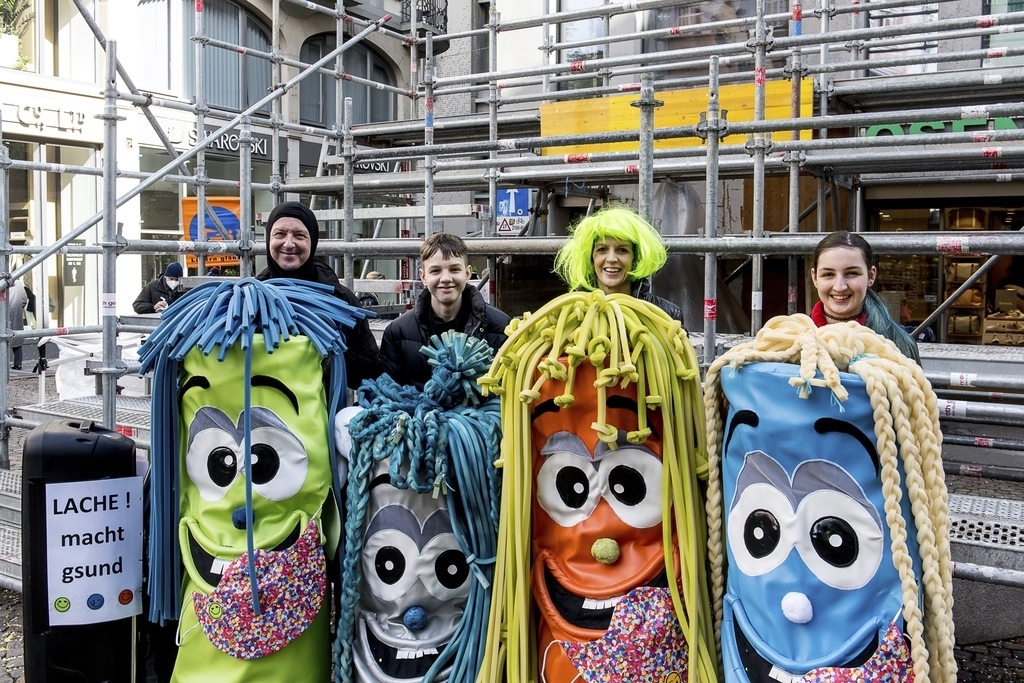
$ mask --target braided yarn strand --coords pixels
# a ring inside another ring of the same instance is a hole
[[[941,462],[941,438],[936,397],[918,364],[904,356],[893,342],[856,323],[833,324],[818,329],[807,315],[793,315],[770,319],[754,340],[734,347],[714,362],[706,375],[704,399],[709,471],[707,499],[708,541],[716,640],[720,645],[725,588],[723,504],[721,463],[723,430],[728,408],[721,386],[721,374],[757,362],[792,363],[800,366],[798,377],[790,381],[801,391],[825,386],[840,402],[848,396],[840,381],[839,372],[856,373],[865,383],[874,415],[876,447],[880,460],[886,524],[890,531],[893,561],[899,573],[903,596],[903,613],[911,643],[915,680],[920,682],[955,683],[957,668],[952,655],[954,638],[952,615],[952,563],[950,558],[948,499]],[[920,587],[914,575],[913,561],[907,545],[907,524],[899,504],[902,495],[899,468],[902,464],[921,560],[922,577]]]
[[[662,509],[666,571],[680,581],[669,581],[674,610],[689,644],[689,680],[693,683],[714,683],[718,680],[711,608],[705,564],[707,539],[699,478],[706,476],[707,464],[697,358],[680,324],[647,302],[622,294],[607,295],[599,291],[566,293],[509,325],[507,341],[497,354],[486,377],[480,380],[486,392],[501,396],[502,447],[501,452],[503,514],[499,523],[497,561],[485,656],[477,683],[540,680],[530,581],[532,483],[531,404],[540,397],[540,389],[550,381],[565,384],[555,403],[561,407],[572,405],[576,369],[584,361],[592,364],[597,372],[598,415],[593,428],[602,440],[615,440],[618,429],[608,423],[604,402],[605,387],[636,385],[640,416],[637,430],[626,435],[630,443],[642,443],[650,433],[646,410],[661,411],[663,460]]]

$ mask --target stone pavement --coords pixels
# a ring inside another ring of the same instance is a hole
[[[955,654],[960,670],[957,683],[1024,683],[1024,638],[965,646],[956,650]],[[0,589],[0,683],[24,683],[24,667],[21,604],[20,594]],[[1024,483],[1006,482],[951,476],[946,479],[951,493],[986,496],[1024,501]],[[30,405],[38,402],[38,379],[27,372],[12,373],[12,379],[8,387],[11,405]],[[16,428],[11,434],[10,451],[12,470],[21,470],[21,444],[27,432]],[[50,378],[47,396],[57,396]]]

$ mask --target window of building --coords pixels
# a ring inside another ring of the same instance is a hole
[[[251,55],[243,55],[234,50],[206,46],[203,56],[203,77],[206,99],[210,107],[236,111],[245,109],[265,97],[271,84],[271,62]],[[268,53],[271,47],[270,31],[261,21],[244,9],[229,0],[206,0],[203,5],[206,34],[210,38]],[[193,73],[195,69],[195,46],[191,39],[194,31],[185,28],[185,73]],[[184,0],[186,11],[184,25],[191,28],[195,23],[194,0]],[[194,79],[185,79],[187,97],[195,97]],[[269,116],[272,107],[268,103],[256,113]]]
[[[561,23],[558,27],[558,42],[563,43],[580,42],[606,37],[604,18],[591,18]],[[604,44],[571,47],[559,51],[558,59],[560,63],[600,59],[606,57]],[[598,87],[601,83],[601,77],[592,72],[580,78],[560,82],[559,90],[571,90]],[[587,9],[603,5],[603,0],[561,0],[559,9],[562,13]]]
[[[1013,32],[1004,33],[1000,33],[982,37],[982,44],[985,49],[996,48],[1019,47],[1024,46],[1024,34]],[[1024,0],[983,0],[983,14],[994,15],[1024,11]],[[1003,67],[1016,66],[1024,64],[1024,56],[1010,56],[993,58],[983,60],[983,67]]]
[[[646,30],[696,26],[707,24],[707,28],[675,37],[668,36],[643,40],[643,52],[649,53],[716,45],[748,42],[749,34],[747,28],[714,26],[710,24],[756,16],[756,0],[719,0],[711,2],[658,8],[645,13],[644,26]],[[661,79],[684,78],[707,75],[707,66],[696,68],[675,69],[656,72],[655,77]],[[751,52],[741,61],[732,57],[721,66],[722,73],[752,71],[754,67],[754,56]],[[785,14],[789,12],[789,0],[767,0],[765,4],[765,14]],[[771,25],[772,35],[776,38],[787,36],[789,28],[788,20]],[[769,52],[769,67],[782,67],[785,60],[773,60]]]
[[[36,18],[33,0],[3,0],[0,4],[0,67],[35,71],[35,44]]]
[[[333,128],[336,121],[336,78],[321,74],[308,76],[300,85],[300,117],[303,123]],[[343,95],[353,99],[353,123],[357,124],[370,122],[389,121],[394,118],[396,105],[394,93],[346,80],[343,84]],[[354,76],[389,85],[396,84],[393,71],[386,61],[365,45],[357,44],[344,52],[344,70]],[[308,38],[301,47],[300,60],[307,64],[315,63],[336,48],[336,38],[334,33],[325,33]]]
[[[938,19],[938,5],[915,5],[906,7],[868,10],[868,14],[870,27],[904,26],[932,22]],[[869,45],[868,50],[869,59],[874,60],[890,59],[938,53],[938,45],[936,41],[916,41],[881,47]],[[872,68],[869,75],[894,75],[932,72],[936,71],[936,63],[928,63]]]

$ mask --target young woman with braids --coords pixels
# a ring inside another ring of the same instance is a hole
[[[859,235],[845,231],[835,231],[821,240],[814,251],[811,264],[811,277],[820,299],[811,310],[811,317],[817,326],[854,321],[871,329],[893,342],[902,353],[920,364],[920,357],[916,343],[909,335],[889,314],[883,302],[871,289],[878,273],[873,263],[873,252],[867,241]]]
[[[612,204],[579,221],[573,229],[571,237],[560,249],[555,260],[555,272],[575,291],[594,291],[599,289],[606,294],[618,293],[627,294],[658,306],[672,318],[683,324],[682,310],[676,304],[654,294],[651,285],[651,279],[664,265],[667,259],[667,251],[657,230],[632,210],[622,205]]]

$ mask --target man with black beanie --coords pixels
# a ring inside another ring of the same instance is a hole
[[[319,225],[313,212],[300,202],[285,202],[273,208],[267,221],[266,240],[268,260],[268,266],[255,277],[259,280],[264,281],[277,278],[289,278],[327,284],[334,287],[335,296],[355,307],[360,307],[359,298],[349,289],[342,285],[335,272],[326,264],[314,258],[319,236]],[[366,320],[357,321],[354,328],[346,333],[347,349],[345,355],[348,386],[355,390],[364,379],[376,379],[382,371],[377,344]]]

